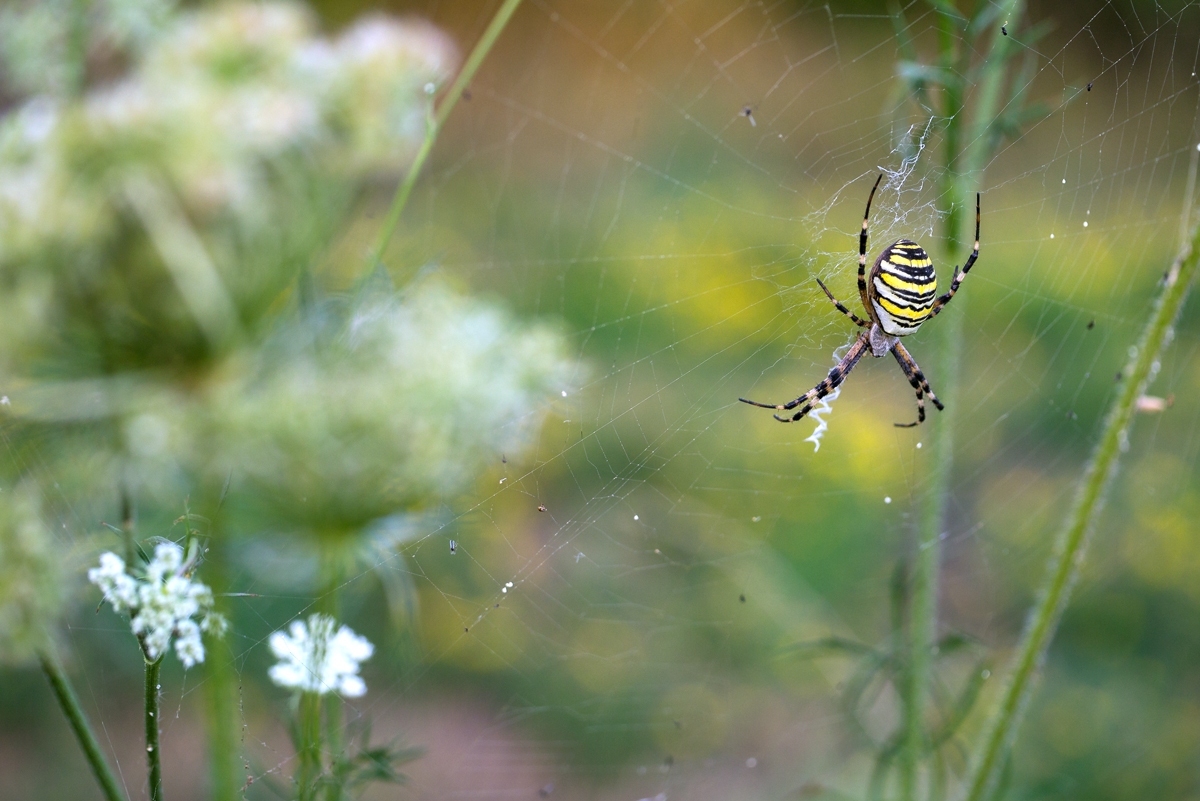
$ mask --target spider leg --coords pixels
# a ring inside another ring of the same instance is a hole
[[[924,422],[925,418],[924,396],[928,396],[939,411],[944,409],[943,405],[933,392],[918,365],[901,343],[897,341],[893,347],[892,352],[916,393],[918,410],[918,419],[915,423],[901,424],[893,424],[897,427],[912,427]]]
[[[848,374],[861,358],[868,346],[868,334],[863,332],[842,359],[817,386],[798,398],[786,404],[778,405],[765,404],[739,398],[741,402],[758,407],[782,411],[788,411],[803,404],[802,408],[790,418],[773,415],[780,422],[794,422],[801,419],[811,411],[814,405],[840,385]]]
[[[978,257],[979,251],[980,207],[980,196],[977,192],[976,215],[976,228],[974,245],[972,253],[960,272],[956,266],[955,275],[949,291],[937,298],[925,320],[932,319],[948,304],[958,290],[961,283],[968,273]]]
[[[868,220],[871,202],[883,176],[882,172],[877,179],[869,195],[860,234],[860,246],[858,276],[858,288],[864,309],[870,309],[867,294],[866,271],[866,250],[868,235]]]
[[[860,327],[867,327],[869,323],[859,318],[835,298],[818,277],[816,280],[824,292],[839,311],[851,319],[854,323]]]

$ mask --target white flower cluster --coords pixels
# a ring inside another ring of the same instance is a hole
[[[232,498],[250,504],[271,504],[272,513],[296,526],[354,530],[377,519],[461,492],[502,454],[520,453],[533,442],[543,415],[564,385],[580,380],[561,336],[542,326],[526,326],[496,307],[454,293],[440,281],[430,280],[408,288],[400,299],[388,293],[363,300],[346,323],[346,334],[283,362],[269,349],[261,363],[212,394],[212,441],[220,458],[205,466],[219,482],[234,468],[243,479]],[[471,415],[461,415],[456,400],[479,393],[490,401]],[[285,344],[325,335],[305,326],[280,332]]]
[[[377,16],[358,22],[333,41],[317,35],[315,17],[301,3],[273,2],[230,2],[178,14],[166,11],[127,77],[89,92],[78,104],[36,96],[0,121],[0,188],[11,185],[13,191],[0,191],[0,263],[35,256],[64,242],[77,247],[100,241],[115,228],[125,201],[119,191],[125,176],[147,174],[165,177],[197,219],[211,221],[229,210],[244,217],[260,208],[271,185],[270,164],[292,151],[306,155],[300,162],[352,183],[383,170],[403,167],[423,135],[428,85],[441,86],[453,70],[458,57],[451,40],[431,25]]]
[[[77,63],[80,25],[86,29],[89,53],[117,59],[135,54],[163,28],[174,14],[176,0],[89,0],[85,4],[72,0],[7,0],[0,4],[0,58],[7,87],[29,93],[67,94],[85,78],[77,72],[84,66]]]
[[[334,692],[347,697],[357,697],[366,693],[366,685],[358,674],[359,664],[373,655],[374,645],[344,625],[339,627],[334,617],[314,613],[307,621],[297,620],[292,622],[287,633],[279,631],[270,635],[269,644],[272,652],[282,661],[269,669],[269,677],[278,686],[323,694]]]
[[[128,610],[131,615],[131,628],[141,643],[147,658],[154,662],[166,652],[175,637],[175,653],[186,668],[204,661],[205,652],[201,638],[202,632],[220,636],[225,632],[226,620],[212,609],[213,599],[211,588],[184,575],[183,550],[173,543],[161,543],[156,546],[154,557],[141,577],[130,576],[123,559],[111,552],[102,553],[99,566],[88,571],[89,581],[101,588],[107,601],[119,612]]]

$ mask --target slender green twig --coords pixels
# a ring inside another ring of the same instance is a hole
[[[241,748],[243,723],[239,708],[239,691],[233,651],[227,642],[211,638],[207,646],[209,652],[204,664],[206,676],[205,689],[209,705],[208,725],[211,798],[215,801],[234,801],[243,795],[240,790],[246,778],[241,774],[242,762],[238,759]],[[222,489],[209,485],[199,492],[200,506],[209,524],[210,546],[204,552],[204,565],[208,583],[217,592],[215,610],[230,619],[233,613],[222,593],[229,590],[229,560],[221,515]]]
[[[74,0],[71,8],[67,34],[66,51],[69,72],[66,90],[71,99],[79,99],[85,92],[87,81],[87,60],[88,60],[91,0]]]
[[[928,752],[925,713],[932,671],[933,647],[937,637],[939,578],[953,460],[955,405],[952,400],[938,417],[930,435],[929,470],[917,533],[907,620],[907,652],[901,691],[906,742],[899,756],[901,797],[908,800],[916,797],[919,764]],[[963,225],[969,222],[963,211],[990,156],[994,141],[990,134],[998,109],[1008,59],[1002,33],[985,26],[978,28],[979,38],[990,41],[973,92],[971,122],[966,122],[967,99],[962,78],[947,81],[940,92],[940,111],[945,122],[941,193],[947,209],[942,235],[941,256],[952,263],[963,255]],[[963,315],[954,311],[939,320],[940,345],[936,361],[938,382],[944,397],[955,398],[959,376]],[[951,16],[952,7],[939,7],[939,68],[945,75],[968,76],[968,60],[979,47],[962,47],[961,21]],[[1015,20],[1022,12],[1024,0],[1007,0],[999,13]],[[972,30],[979,21],[970,22],[967,29]]]
[[[325,613],[336,620],[339,616],[339,601],[338,590],[342,583],[342,561],[343,555],[335,539],[331,539],[326,542],[327,553],[323,565],[325,590],[319,603]],[[325,732],[326,740],[324,750],[330,754],[332,763],[341,758],[344,747],[343,735],[344,719],[341,697],[335,692],[330,692],[323,699],[325,718]],[[324,801],[339,801],[341,797],[341,783],[335,779],[329,786]]]
[[[343,741],[344,718],[343,709],[343,702],[337,693],[330,692],[324,699],[326,722],[326,750],[330,753],[331,765],[335,765],[339,759],[343,758],[345,745]],[[325,801],[341,801],[343,788],[338,776],[334,775],[334,780],[330,785],[326,794]]]
[[[314,801],[317,797],[317,789],[323,770],[321,754],[321,697],[313,692],[301,692],[298,697],[298,722],[300,742],[298,752],[299,768],[297,776],[298,794],[299,801]]]
[[[125,552],[125,560],[127,565],[137,565],[138,551],[136,542],[133,501],[127,487],[122,483],[120,489],[121,530],[123,544]]]
[[[236,734],[239,724],[236,705],[237,699],[236,678],[232,661],[233,655],[227,645],[212,643],[207,661],[207,688],[210,705],[210,718],[209,731],[212,798],[216,801],[236,801],[240,784],[237,761],[238,745]]]
[[[901,799],[915,799],[919,766],[926,751],[925,711],[932,667],[932,647],[937,635],[937,613],[943,533],[945,529],[945,502],[948,492],[953,454],[954,402],[938,415],[932,432],[927,480],[913,558],[913,570],[908,594],[905,668],[900,694],[904,718],[905,738],[899,757]],[[961,86],[944,85],[942,89],[940,110],[946,126],[943,135],[942,195],[948,206],[941,239],[941,257],[948,262],[960,256],[961,184],[959,173],[963,120],[963,94]],[[961,337],[961,314],[953,313],[940,321],[940,345],[936,358],[937,379],[944,397],[956,396]],[[956,67],[959,37],[952,19],[945,13],[938,14],[939,67],[946,72]]]
[[[124,801],[125,797],[118,784],[100,748],[97,740],[78,701],[64,670],[54,654],[47,648],[38,652],[42,668],[69,723],[102,790],[107,801]]]
[[[215,801],[236,801],[243,778],[239,773],[241,766],[237,758],[240,746],[238,734],[242,724],[238,708],[238,690],[233,651],[225,642],[210,642],[210,652],[205,664],[207,677],[207,691],[210,704],[209,732],[212,797]],[[218,538],[217,545],[208,550],[205,567],[210,585],[223,590],[228,588],[228,557]],[[218,608],[222,613],[229,614],[228,608]],[[210,519],[216,521],[215,513]]]
[[[145,661],[145,733],[147,753],[149,788],[151,801],[163,801],[162,783],[162,775],[159,731],[160,733],[159,682],[162,657],[152,661]]]
[[[440,104],[427,120],[425,137],[407,173],[397,189],[372,252],[369,269],[373,270],[380,263],[419,175],[446,120],[522,0],[504,0],[465,63]]]
[[[1200,227],[1196,228],[1167,273],[1166,281],[1129,366],[1123,373],[1123,387],[1108,415],[1101,436],[1080,483],[1074,504],[1057,538],[1054,555],[1039,600],[1031,612],[1013,661],[1008,683],[988,725],[972,767],[966,797],[970,801],[989,799],[1001,774],[1023,712],[1035,688],[1038,671],[1069,598],[1085,556],[1089,535],[1094,528],[1121,452],[1125,449],[1138,398],[1144,391],[1161,351],[1173,336],[1173,326],[1188,293],[1200,256]]]

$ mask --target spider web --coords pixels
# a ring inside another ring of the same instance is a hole
[[[864,794],[874,753],[857,731],[882,741],[897,721],[889,690],[851,713],[838,703],[853,662],[781,657],[784,646],[832,634],[876,644],[888,637],[889,573],[910,547],[927,488],[927,432],[954,415],[955,451],[941,603],[942,627],[979,638],[1001,664],[1041,576],[1051,541],[1167,264],[1180,247],[1182,211],[1192,198],[1200,126],[1196,78],[1200,8],[1102,2],[1093,9],[1034,9],[1032,18],[1057,23],[1047,38],[1025,46],[1025,20],[1007,29],[1032,60],[1028,95],[1046,100],[1046,115],[1003,141],[979,178],[983,214],[980,259],[946,313],[905,342],[949,410],[910,430],[914,395],[892,360],[863,359],[825,415],[819,452],[807,445],[815,420],[783,426],[737,398],[785,403],[815,385],[858,331],[831,307],[813,280],[817,276],[853,311],[861,209],[877,173],[885,176],[872,208],[869,253],[903,236],[926,244],[944,287],[953,267],[935,259],[941,219],[940,121],[899,100],[896,32],[878,6],[769,2],[587,3],[529,0],[518,13],[443,133],[399,233],[405,262],[424,265],[524,314],[559,324],[575,349],[577,374],[550,409],[534,451],[500,460],[476,493],[349,581],[346,618],[369,632],[385,628],[371,591],[381,571],[411,582],[418,598],[410,630],[366,671],[369,695],[348,702],[349,718],[428,749],[408,770],[416,798],[793,798]],[[1140,417],[1082,585],[1016,756],[1014,786],[1098,797],[1175,797],[1160,778],[1191,769],[1162,732],[1196,731],[1196,691],[1172,665],[1186,646],[1150,645],[1164,596],[1194,609],[1200,555],[1182,532],[1196,503],[1198,336],[1191,314],[1182,322],[1151,391],[1175,402],[1163,415]],[[295,763],[263,682],[268,620],[233,634],[243,697],[241,756],[258,785],[288,777]],[[170,797],[205,797],[197,755],[204,686],[189,678],[163,708]],[[85,686],[102,724],[123,768],[137,774],[137,715],[106,706]],[[477,38],[493,9],[435,2],[413,8],[467,43]],[[935,373],[936,325],[962,316],[962,370],[957,382]],[[936,38],[936,14],[915,3],[905,9],[909,32],[924,49]],[[246,575],[244,592],[286,595]],[[297,597],[292,614],[305,614],[313,598]],[[951,663],[952,685],[973,662]],[[463,398],[463,415],[488,398]]]

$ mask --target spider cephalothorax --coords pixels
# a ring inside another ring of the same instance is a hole
[[[980,198],[976,195],[976,232],[973,250],[961,270],[956,267],[949,292],[936,297],[937,279],[927,253],[915,242],[903,238],[884,249],[877,258],[868,276],[866,268],[866,251],[870,205],[881,180],[881,174],[869,194],[860,235],[858,286],[861,302],[868,316],[867,320],[860,319],[835,298],[818,278],[818,284],[838,309],[860,327],[865,328],[846,354],[821,383],[797,399],[786,404],[772,405],[741,399],[745,403],[764,408],[787,411],[800,406],[800,410],[790,417],[774,416],[782,422],[793,422],[801,419],[812,410],[813,406],[839,385],[868,349],[877,358],[892,352],[916,393],[919,419],[914,423],[895,424],[900,427],[914,426],[925,420],[924,398],[926,394],[939,410],[945,408],[932,391],[921,370],[901,343],[899,338],[914,333],[926,321],[937,315],[953,297],[979,255]]]

